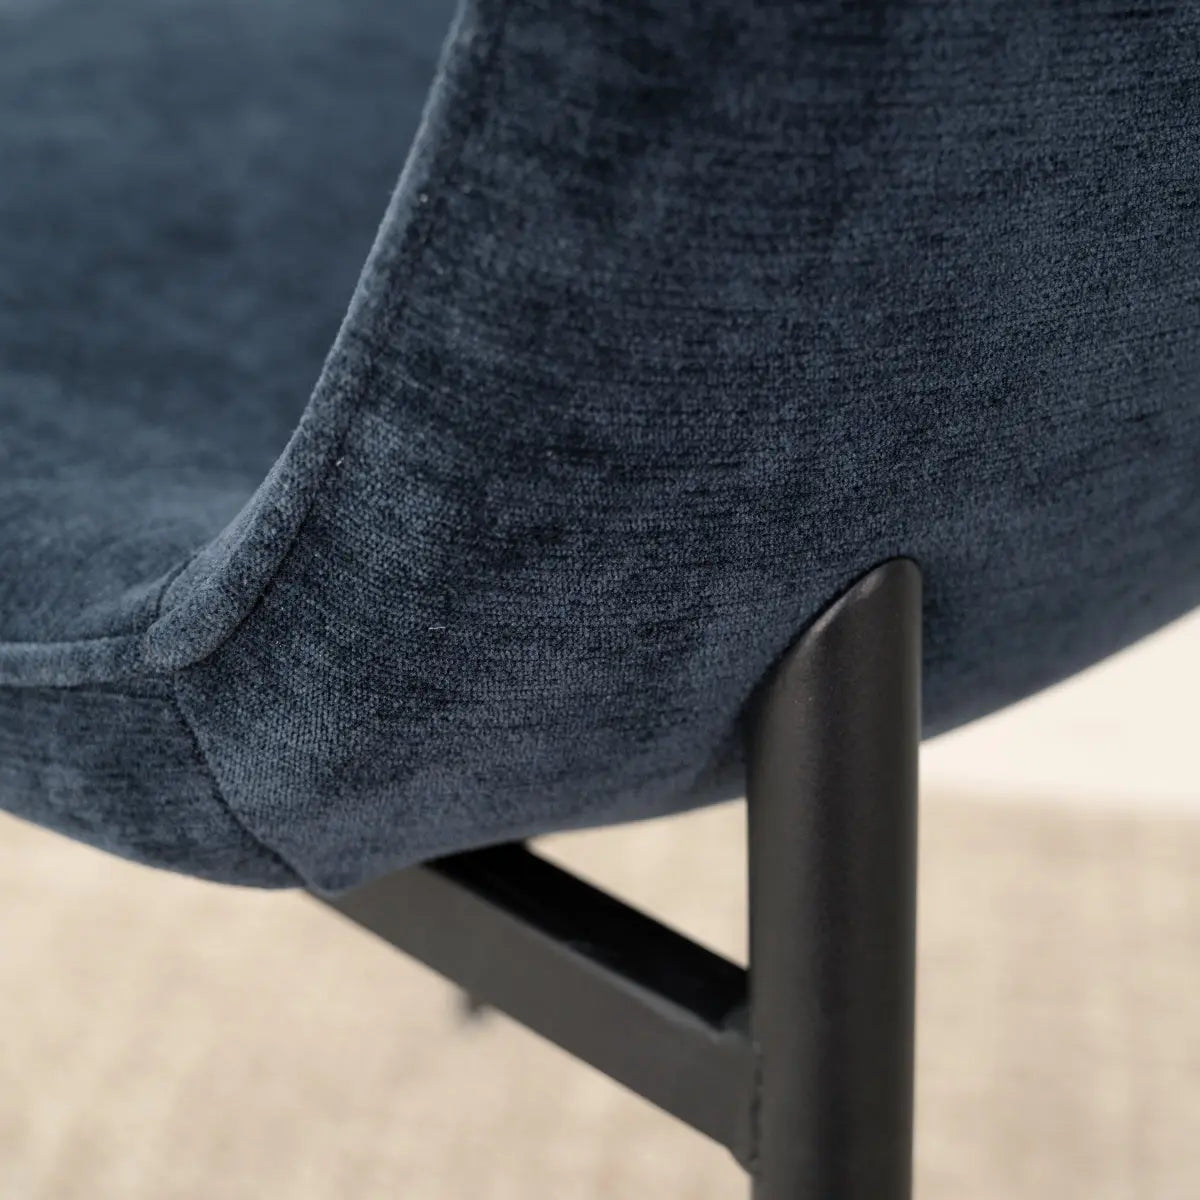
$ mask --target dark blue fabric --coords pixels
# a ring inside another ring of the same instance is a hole
[[[56,722],[20,717],[22,767],[0,774],[0,802],[25,815],[158,864],[246,882],[338,888],[436,853],[556,829],[661,813],[738,794],[742,784],[738,716],[757,680],[816,612],[861,572],[894,553],[915,556],[926,572],[926,732],[938,733],[1055,682],[1200,603],[1200,13],[1010,0],[781,4],[755,0],[470,0],[451,31],[419,132],[337,337],[333,335],[383,184],[397,169],[431,69],[416,48],[439,14],[383,4],[230,4],[213,33],[211,5],[126,3],[123,58],[104,89],[80,66],[117,18],[64,4],[1,9],[0,88],[23,97],[43,78],[62,93],[0,108],[5,177],[0,244],[0,638],[0,698],[23,714],[54,708]],[[76,703],[85,742],[62,784],[63,715]],[[108,696],[167,689],[159,707],[91,704],[96,686]]]

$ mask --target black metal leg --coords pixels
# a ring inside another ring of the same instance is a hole
[[[920,725],[921,579],[915,563],[897,558],[861,579],[799,637],[760,691],[748,716],[751,965],[748,973],[518,846],[502,846],[444,858],[321,900],[466,988],[477,1001],[507,1013],[724,1144],[753,1175],[755,1200],[909,1200],[911,1192],[917,765]]]
[[[917,760],[920,729],[921,577],[915,563],[894,559],[861,580],[800,637],[764,688],[752,717],[748,745],[750,857],[750,1026],[756,1061],[754,1200],[910,1200],[911,1188],[916,900]]]

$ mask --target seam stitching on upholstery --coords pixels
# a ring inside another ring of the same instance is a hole
[[[172,672],[169,701],[190,738],[196,763],[200,767],[209,783],[213,796],[234,822],[269,859],[282,866],[292,875],[297,886],[307,886],[303,874],[277,850],[263,841],[226,797],[198,734],[196,727],[188,715],[178,695],[179,672]]]
[[[194,724],[187,713],[179,695],[182,670],[205,660],[227,643],[258,609],[295,550],[318,502],[329,483],[333,466],[340,458],[354,421],[361,410],[363,398],[370,393],[378,378],[377,356],[372,348],[364,377],[360,377],[353,396],[347,402],[343,426],[321,469],[309,501],[275,566],[240,619],[234,622],[215,645],[202,656],[170,674],[172,702],[191,738],[199,762],[209,779],[214,795],[234,820],[259,847],[292,874],[301,886],[307,886],[304,875],[280,852],[267,844],[249,826],[224,793]],[[504,0],[494,37],[478,76],[473,107],[447,165],[437,213],[430,212],[409,254],[409,271],[414,273],[420,269],[447,193],[453,188],[460,166],[462,154],[484,111],[484,100],[491,82],[497,58],[504,39],[512,0]],[[389,291],[374,324],[390,326],[403,309],[406,296]],[[160,594],[153,625],[166,592],[165,587]]]
[[[269,858],[289,871],[299,883],[303,885],[303,877],[289,862],[272,847],[268,846],[248,825],[227,799],[205,751],[197,730],[187,713],[179,697],[180,672],[175,671],[166,676],[168,687],[168,700],[190,739],[195,760],[207,780],[214,799],[229,815],[231,819]],[[151,624],[157,619],[167,590],[165,585],[154,602]]]
[[[159,672],[147,672],[140,653],[136,655],[137,667],[130,670],[119,670],[113,665],[125,648],[141,650],[141,644],[157,620],[167,591],[199,551],[198,550],[163,573],[159,590],[152,607],[149,621],[142,627],[127,632],[51,641],[26,641],[0,640],[0,687],[75,687],[81,684],[46,683],[36,682],[31,684],[11,675],[4,665],[4,658],[10,654],[33,657],[78,649],[106,647],[111,650],[111,658],[101,666],[80,673],[80,683],[110,683],[150,675],[158,678]]]
[[[272,860],[285,868],[302,886],[304,878],[297,869],[272,847],[267,845],[247,824],[226,797],[202,743],[197,729],[185,709],[179,695],[180,672],[175,671],[166,676],[169,687],[169,701],[189,737],[196,762],[207,779],[214,799],[229,815],[232,821]],[[165,586],[155,600],[151,625],[159,614],[167,590]]]
[[[292,557],[318,504],[329,485],[334,465],[341,460],[356,419],[361,415],[364,398],[372,393],[379,377],[378,355],[374,337],[347,329],[344,334],[368,349],[366,365],[353,390],[342,403],[346,406],[339,416],[341,427],[319,470],[309,499],[275,564],[242,614],[201,654],[177,664],[177,669],[186,669],[208,660],[233,638],[258,610]],[[409,260],[400,274],[413,277],[420,271],[448,195],[456,186],[463,153],[486,110],[485,102],[494,74],[496,63],[506,35],[513,0],[502,0],[492,41],[480,66],[474,84],[474,96],[468,98],[469,114],[458,135],[457,142],[448,153],[436,204],[427,205],[425,219],[408,251],[397,261]],[[408,296],[407,289],[389,289],[371,324],[372,331],[393,325],[404,309]]]

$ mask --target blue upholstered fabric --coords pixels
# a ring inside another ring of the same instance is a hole
[[[916,557],[926,573],[926,730],[945,730],[1053,683],[1200,603],[1200,19],[1194,9],[1000,0],[793,4],[751,0],[468,0],[456,15],[444,0],[118,0],[0,0],[0,805],[130,857],[222,880],[335,889],[437,853],[557,829],[671,811],[739,794],[741,709],[758,679],[813,615],[861,572],[894,553]]]

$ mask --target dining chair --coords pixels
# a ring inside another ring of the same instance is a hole
[[[228,884],[306,890],[729,1146],[766,1200],[805,1194],[886,1200],[910,1195],[917,744],[1065,679],[1200,604],[1200,9],[1006,0],[461,0],[0,0],[0,807],[128,859]],[[677,813],[744,795],[750,816],[750,963],[737,967],[538,858],[526,844],[543,834]]]

